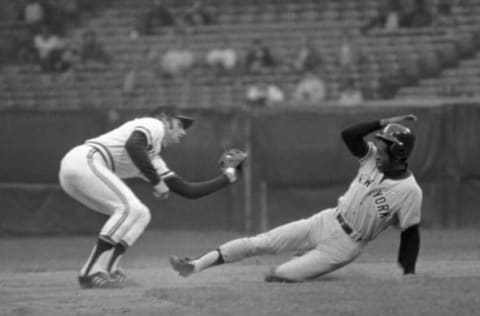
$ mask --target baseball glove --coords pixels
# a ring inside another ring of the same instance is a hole
[[[232,148],[227,150],[223,152],[218,162],[220,166],[221,169],[224,170],[228,168],[241,169],[242,165],[246,159],[247,159],[248,155],[247,153],[239,149]]]

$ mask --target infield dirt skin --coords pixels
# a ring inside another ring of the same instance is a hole
[[[76,281],[77,273],[95,241],[95,237],[6,238],[0,241],[0,315],[22,315],[49,316],[80,315],[85,316],[104,315],[303,315],[477,315],[480,308],[480,245],[477,231],[471,230],[424,230],[416,277],[403,277],[395,263],[400,233],[392,228],[370,244],[358,260],[344,268],[314,281],[296,284],[264,283],[263,277],[271,267],[289,258],[292,254],[251,258],[235,264],[220,266],[183,279],[170,269],[167,258],[171,255],[196,256],[240,235],[226,232],[151,231],[146,233],[124,258],[123,265],[130,279],[124,288],[81,290]]]

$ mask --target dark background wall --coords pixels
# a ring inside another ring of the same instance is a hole
[[[480,106],[455,104],[435,107],[363,107],[359,108],[285,109],[259,111],[253,114],[242,111],[222,112],[218,111],[187,109],[187,113],[196,117],[197,121],[182,144],[165,150],[164,157],[171,168],[187,179],[200,180],[211,177],[218,173],[216,160],[224,148],[251,146],[250,166],[252,171],[252,178],[210,196],[196,201],[189,201],[173,196],[165,201],[154,201],[149,184],[134,181],[127,181],[151,209],[154,217],[150,228],[173,229],[210,229],[245,230],[244,200],[245,190],[251,190],[252,198],[251,230],[256,231],[263,225],[271,226],[308,215],[334,205],[355,174],[357,165],[355,160],[347,151],[340,138],[340,133],[343,128],[356,122],[407,113],[415,113],[420,120],[411,126],[417,136],[417,144],[411,159],[411,165],[424,191],[424,227],[480,227],[480,215],[476,208],[480,201],[480,168],[477,161],[480,156],[479,136]],[[105,217],[86,209],[66,196],[57,185],[57,176],[60,159],[70,148],[129,119],[144,114],[140,110],[119,112],[119,120],[113,121],[108,114],[100,111],[77,111],[41,112],[19,110],[2,112],[0,116],[0,232],[4,234],[37,234],[80,233],[97,231]],[[267,183],[268,209],[261,211],[261,183]]]

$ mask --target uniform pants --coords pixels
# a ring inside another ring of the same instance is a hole
[[[150,213],[147,207],[142,203],[125,183],[110,168],[98,150],[88,145],[79,145],[66,154],[61,163],[59,177],[61,186],[69,195],[89,208],[93,210],[109,216],[109,218],[102,228],[100,235],[105,238],[110,239],[113,243],[124,242],[130,247],[143,232],[150,220]]]
[[[349,263],[358,257],[365,244],[354,240],[341,228],[336,218],[336,209],[328,209],[314,215],[309,218],[296,221],[283,225],[253,237],[237,239],[220,246],[220,250],[226,262],[236,261],[249,256],[280,253],[290,251],[301,251],[305,253],[280,265],[275,269],[274,274],[279,277],[297,281],[313,278],[333,271]]]

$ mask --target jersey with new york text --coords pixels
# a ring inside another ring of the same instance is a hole
[[[142,132],[146,136],[147,142],[147,153],[153,166],[162,180],[173,175],[173,173],[168,167],[164,161],[159,155],[162,148],[162,142],[165,132],[164,123],[156,118],[147,117],[130,120],[117,128],[111,131],[94,138],[87,140],[86,143],[96,146],[102,151],[105,151],[105,154],[111,162],[111,169],[121,178],[130,178],[139,177],[145,179],[139,170],[132,161],[125,147],[127,141],[134,131]]]
[[[363,240],[368,241],[373,239],[377,236],[395,221],[397,220],[401,229],[406,229],[421,222],[422,191],[412,173],[407,178],[399,179],[393,179],[385,178],[384,175],[376,166],[375,158],[377,153],[377,148],[372,142],[368,143],[369,148],[368,153],[363,157],[359,159],[360,165],[358,173],[350,185],[347,191],[339,198],[337,209],[354,230],[359,233]]]

